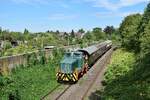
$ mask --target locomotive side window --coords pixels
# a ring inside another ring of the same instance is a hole
[[[74,53],[74,56],[77,57],[81,57],[81,54],[77,53]]]
[[[66,52],[65,57],[70,57],[71,55],[71,53],[67,53]]]

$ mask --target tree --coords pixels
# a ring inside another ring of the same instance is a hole
[[[23,37],[21,33],[19,32],[11,32],[12,41],[17,41],[18,40],[23,41]]]
[[[140,14],[132,14],[134,15],[130,15],[126,17],[123,21],[120,26],[119,31],[121,35],[122,42],[122,46],[130,50],[133,50],[138,51],[139,49],[139,41],[137,31],[139,24],[140,26],[140,21],[142,17]]]
[[[102,28],[96,27],[97,28],[93,28],[93,32],[95,33],[99,33],[102,32]]]
[[[88,31],[87,31],[83,38],[85,40],[89,41],[90,42],[94,40],[96,39],[94,38],[96,38],[92,32]]]
[[[145,28],[144,32],[142,33],[144,33],[142,37],[140,38],[141,42],[141,50],[142,54],[146,55],[149,54],[150,54],[150,20],[149,22]]]
[[[150,2],[147,6],[147,8],[146,8],[142,18],[141,22],[139,26],[139,31],[138,32],[140,41],[141,53],[141,54],[145,55],[149,54],[150,56]]]
[[[24,34],[24,40],[28,40],[31,39],[29,31],[26,29],[25,28],[24,32],[23,36]]]
[[[105,38],[105,35],[103,31],[102,33],[102,29],[97,27],[95,29],[94,27],[92,33],[94,34],[96,42],[97,41],[98,41]]]
[[[145,10],[142,18],[140,24],[138,28],[138,31],[139,37],[142,36],[143,33],[145,28],[149,22],[150,20],[150,3],[149,3],[146,8]]]
[[[0,26],[0,40],[2,37],[2,28]]]
[[[74,38],[75,37],[75,33],[73,29],[71,32],[71,37]]]
[[[115,28],[112,26],[107,26],[104,28],[104,32],[109,35],[111,35],[115,32]]]
[[[60,33],[58,29],[56,32],[56,34],[59,34]]]
[[[24,34],[24,35],[28,35],[29,33],[29,32],[25,27]]]
[[[85,32],[82,28],[77,31],[80,33],[85,33]]]
[[[7,41],[4,42],[4,48],[3,46],[4,50],[10,49],[12,47],[11,42]]]
[[[2,32],[2,28],[0,26],[0,36]]]
[[[12,37],[9,31],[10,30],[6,30],[2,31],[2,35],[1,33],[2,36],[1,37],[3,41],[8,40],[8,41],[12,41]]]
[[[48,31],[47,29],[46,33],[50,33],[49,29]]]

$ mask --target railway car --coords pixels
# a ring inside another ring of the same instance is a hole
[[[86,48],[80,49],[76,51],[68,52],[66,52],[62,60],[61,59],[59,70],[56,75],[58,83],[59,82],[66,82],[64,81],[71,82],[77,82],[80,78],[81,77],[86,73],[99,58],[106,52],[111,48],[112,44],[112,42],[108,40],[108,41],[103,42],[96,45],[90,46]]]

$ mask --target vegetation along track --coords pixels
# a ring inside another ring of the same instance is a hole
[[[84,77],[80,79],[77,83],[73,85],[69,85],[63,84],[57,86],[50,92],[41,99],[43,100],[70,100],[68,99],[76,100],[81,100],[85,99],[85,98],[93,86],[98,77],[104,68],[107,63],[109,58],[110,58],[112,51],[113,53],[113,47],[112,49],[105,53],[96,63],[89,71],[86,75],[82,76]],[[94,81],[89,81],[89,80],[93,80]],[[61,89],[59,91],[58,88],[59,88]],[[91,75],[91,76],[88,75],[92,74]],[[84,78],[87,77],[86,79]],[[61,88],[59,87],[63,87]],[[79,98],[76,98],[77,97]]]

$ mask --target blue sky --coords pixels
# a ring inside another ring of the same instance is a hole
[[[83,28],[86,30],[90,30],[95,27],[100,27],[104,28],[107,25],[113,25],[116,27],[118,27],[124,17],[130,14],[137,13],[143,13],[144,9],[148,3],[149,0],[0,0],[0,26],[4,29],[8,29],[12,31],[23,31],[25,27],[26,28],[30,31],[32,32],[36,32],[50,30],[71,31],[71,29],[78,30],[79,28]]]

